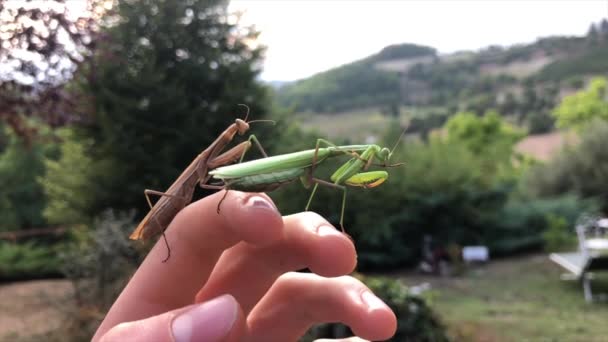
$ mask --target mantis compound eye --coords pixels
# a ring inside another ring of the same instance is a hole
[[[378,154],[378,158],[383,161],[389,159],[391,152],[388,148],[384,147],[385,148],[382,148]]]

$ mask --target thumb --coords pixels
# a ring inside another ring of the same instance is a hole
[[[141,320],[122,323],[112,328],[101,338],[101,342],[128,341],[141,341],[162,342],[166,341],[185,342],[197,341],[212,342],[227,342],[238,341],[243,335],[245,331],[245,320],[240,306],[232,296],[227,294],[208,301],[171,311]]]

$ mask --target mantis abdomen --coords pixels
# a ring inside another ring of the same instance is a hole
[[[224,179],[226,187],[226,189],[248,192],[267,192],[272,191],[299,178],[305,174],[306,170],[305,168],[299,168],[295,169],[283,170],[259,174],[240,177],[241,178],[228,179]]]

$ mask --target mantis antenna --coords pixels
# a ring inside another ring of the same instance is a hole
[[[245,104],[239,104],[237,105],[242,106],[246,108],[246,117],[242,120],[246,122],[249,124],[259,122],[271,122],[274,126],[276,123],[276,121],[272,120],[267,120],[263,119],[257,120],[247,121],[248,117],[250,113],[250,107]]]

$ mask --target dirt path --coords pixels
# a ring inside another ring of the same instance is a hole
[[[0,341],[17,340],[27,340],[33,336],[41,334],[56,329],[61,322],[62,313],[61,309],[69,305],[66,301],[71,299],[72,287],[68,280],[36,280],[31,281],[0,284]]]

